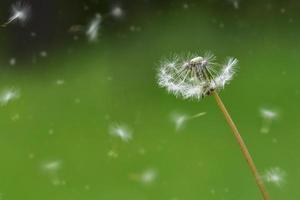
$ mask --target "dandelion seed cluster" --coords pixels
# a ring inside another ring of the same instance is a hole
[[[215,62],[215,56],[207,52],[204,56],[192,55],[185,58],[178,56],[174,56],[170,59],[165,60],[162,62],[158,72],[158,84],[162,87],[166,88],[169,92],[186,99],[192,98],[193,99],[201,99],[206,96],[210,96],[213,91],[223,89],[226,84],[232,79],[235,72],[235,67],[238,61],[234,58],[230,58],[223,64],[219,64]]]

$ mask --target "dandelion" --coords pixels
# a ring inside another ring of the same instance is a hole
[[[31,7],[27,4],[22,2],[18,2],[14,4],[13,3],[11,10],[11,15],[7,22],[6,21],[3,25],[2,23],[2,27],[5,27],[11,23],[15,21],[18,21],[23,24],[27,21],[30,15]]]
[[[49,54],[45,51],[41,51],[39,55],[42,57],[47,57],[48,55]]]
[[[102,19],[101,15],[98,12],[95,16],[90,22],[87,28],[86,33],[86,34],[88,38],[88,40],[92,42],[97,41],[98,37],[98,34],[100,27]]]
[[[254,177],[258,187],[262,195],[264,200],[268,200],[269,197],[262,180],[257,170],[253,160],[237,128],[218,94],[233,78],[236,71],[235,67],[239,61],[235,58],[229,58],[222,64],[218,64],[214,55],[210,53],[206,53],[204,56],[194,55],[190,55],[185,58],[178,56],[174,56],[170,59],[164,60],[161,65],[158,71],[158,82],[159,86],[166,88],[168,92],[172,93],[177,96],[186,99],[193,99],[200,100],[208,96],[214,96],[217,103],[233,133],[238,143]]]
[[[263,108],[259,110],[261,111],[260,112],[262,119],[263,117],[263,124],[260,131],[262,133],[269,133],[271,126],[274,120],[276,120],[278,117],[278,113],[275,111]]]
[[[148,169],[146,170],[142,173],[140,177],[140,181],[145,184],[150,184],[154,182],[157,176],[157,172],[153,169]]]
[[[48,172],[54,172],[58,171],[61,167],[62,166],[62,162],[59,160],[51,160],[53,161],[49,161],[42,164],[43,171],[44,170]]]
[[[110,134],[111,135],[117,137],[119,137],[121,140],[125,142],[129,142],[132,138],[132,133],[128,128],[126,125],[123,125],[115,124],[111,126],[109,130]]]
[[[113,7],[111,11],[111,15],[116,18],[121,18],[124,14],[123,10],[120,6],[116,6],[114,7]]]
[[[110,157],[113,158],[117,158],[119,156],[117,152],[113,150],[111,150],[106,154]]]
[[[7,105],[10,102],[19,98],[20,97],[20,93],[19,90],[12,88],[8,89],[6,89],[1,92],[0,95],[0,105],[3,106]]]
[[[59,86],[62,85],[66,84],[65,83],[65,80],[63,79],[59,79],[55,81],[55,84]]]
[[[174,114],[172,114],[171,119],[173,123],[174,121],[176,131],[180,130],[181,129],[182,129],[185,124],[186,120],[187,122],[188,116],[186,114],[176,113]]]
[[[186,59],[182,59],[177,56],[169,60],[163,62],[158,74],[158,82],[161,87],[165,87],[170,93],[174,93],[176,96],[180,96],[186,99],[192,98],[197,99],[202,99],[203,97],[211,95],[213,91],[218,91],[224,88],[225,85],[232,79],[235,72],[234,66],[237,64],[237,59],[233,58],[229,58],[222,66],[221,70],[218,74],[215,69],[218,64],[214,63],[215,57],[211,54],[207,54],[203,57],[197,56],[190,56]]]
[[[242,0],[226,0],[230,3],[230,5],[231,3],[234,8],[235,9],[239,9],[240,7],[240,1]]]
[[[282,170],[282,169],[278,167],[275,167],[268,170],[267,170],[263,176],[263,178],[266,182],[274,184],[276,186],[281,187],[284,183],[285,185],[286,179],[286,172]]]
[[[56,186],[59,185],[64,185],[65,183],[65,181],[60,179],[59,174],[58,176],[58,172],[62,167],[62,162],[59,160],[52,160],[44,162],[41,165],[41,169],[48,175],[52,184]]]
[[[9,64],[12,66],[16,65],[16,58],[12,58],[9,60]]]
[[[206,112],[202,112],[195,115],[191,116],[190,116],[186,114],[182,113],[172,113],[171,116],[171,120],[175,125],[176,132],[177,131],[181,130],[184,126],[185,126],[186,122],[192,119],[202,116],[206,114]]]
[[[145,169],[145,170],[139,173],[135,173],[130,175],[130,179],[135,180],[133,181],[137,181],[143,184],[148,185],[152,184],[157,178],[158,174],[156,170],[151,168],[147,169]]]

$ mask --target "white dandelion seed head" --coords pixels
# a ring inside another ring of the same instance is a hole
[[[129,142],[132,138],[132,133],[126,125],[114,124],[110,126],[109,131],[110,135],[117,137],[119,137],[122,141],[127,142]]]
[[[11,12],[11,17],[9,19],[10,22],[17,20],[21,22],[21,23],[25,23],[28,19],[30,15],[31,8],[30,5],[27,4],[22,2],[17,2],[17,3],[12,5]]]
[[[277,118],[278,117],[278,113],[275,111],[269,109],[263,108],[261,108],[260,111],[261,116],[265,119],[267,119],[272,120]]]
[[[98,40],[99,30],[101,25],[102,19],[101,15],[98,12],[95,16],[90,22],[87,27],[86,34],[89,41],[94,42]]]
[[[212,91],[217,90],[223,89],[226,84],[232,79],[235,72],[234,68],[237,63],[237,59],[233,58],[229,58],[225,64],[221,66],[220,72],[217,72],[217,67],[220,65],[214,62],[215,57],[212,53],[207,53],[203,56],[193,55],[184,58],[177,56],[162,62],[158,72],[158,82],[159,86],[166,88],[169,92],[186,99],[191,98],[200,99],[211,94]]]
[[[4,89],[0,94],[0,105],[3,106],[7,105],[10,102],[19,98],[20,97],[20,93],[19,90],[12,88],[8,89]]]
[[[263,180],[264,180],[269,183],[271,183],[279,187],[284,185],[286,181],[286,172],[280,168],[279,167],[275,167],[273,168],[269,168],[271,169],[267,170],[263,176]]]

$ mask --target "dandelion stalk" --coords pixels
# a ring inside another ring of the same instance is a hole
[[[235,73],[235,67],[238,61],[234,58],[230,58],[222,65],[215,63],[215,57],[211,54],[205,54],[204,56],[192,55],[184,59],[180,57],[176,56],[168,60],[163,61],[158,73],[158,82],[160,86],[166,88],[169,92],[185,99],[193,99],[200,100],[208,96],[214,96],[220,109],[223,113],[227,122],[229,125],[238,143],[255,179],[264,200],[270,200],[261,178],[250,154],[238,130],[218,94],[218,91],[222,90],[232,79]]]
[[[254,162],[252,158],[244,141],[231,117],[222,101],[217,92],[212,92],[212,93],[220,109],[224,115],[224,116],[234,135],[246,160],[249,167],[252,173],[255,178],[256,183],[262,195],[264,200],[269,200],[269,196],[266,190],[262,180],[258,172]]]

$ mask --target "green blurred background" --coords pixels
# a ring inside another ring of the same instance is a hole
[[[161,59],[173,53],[200,52],[212,51],[221,62],[229,55],[239,58],[238,74],[232,82],[220,95],[240,130],[261,174],[273,168],[279,167],[284,174],[280,185],[265,181],[272,200],[300,200],[299,180],[300,175],[299,144],[299,114],[300,86],[296,84],[300,74],[299,63],[300,3],[296,1],[162,1],[93,1],[49,1],[31,1],[33,15],[27,25],[12,24],[0,32],[1,49],[0,53],[0,92],[11,87],[19,91],[19,98],[0,107],[0,199],[6,200],[54,200],[92,200],[96,199],[111,200],[247,200],[262,199],[239,148],[213,98],[209,97],[200,102],[178,99],[156,85],[156,70]],[[69,28],[75,24],[85,25],[97,13],[107,13],[116,4],[125,11],[121,19],[104,18],[99,31],[99,40],[94,43],[88,42],[84,33],[69,33]],[[177,132],[169,116],[175,112],[181,112],[191,116],[200,112],[207,112],[204,116],[187,121],[186,126]],[[265,122],[260,113],[261,108],[275,109],[280,116],[272,124],[268,135],[259,132]],[[132,138],[128,143],[111,135],[109,129],[115,123],[126,124],[132,132]],[[12,1],[1,1],[1,21],[7,20]],[[17,63],[11,64],[12,58]]]

